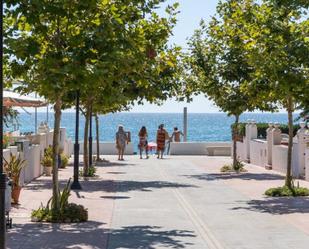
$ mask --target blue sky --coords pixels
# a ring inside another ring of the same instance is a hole
[[[192,35],[195,29],[197,29],[202,18],[207,21],[211,19],[209,18],[214,15],[216,11],[216,6],[219,0],[178,0],[180,13],[178,15],[178,21],[176,26],[174,30],[174,35],[170,38],[170,43],[179,45],[186,48],[186,39]],[[180,103],[173,100],[166,101],[162,106],[153,105],[146,103],[140,106],[135,106],[132,110],[132,112],[162,112],[167,113],[176,112],[182,112],[184,106],[188,106],[188,111],[197,113],[214,112],[219,112],[218,108],[213,105],[212,102],[208,101],[204,96],[198,96],[190,103]],[[163,13],[166,5],[176,2],[175,0],[168,0],[162,7],[158,12]]]

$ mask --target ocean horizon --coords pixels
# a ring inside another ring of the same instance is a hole
[[[118,125],[123,125],[126,131],[130,130],[132,141],[137,148],[138,140],[138,134],[139,130],[142,126],[146,126],[148,133],[148,142],[155,141],[156,132],[158,127],[161,123],[165,124],[166,130],[171,134],[175,126],[183,131],[183,113],[142,113],[124,112],[114,114],[100,115],[99,119],[100,125],[99,136],[101,141],[114,141]],[[210,142],[219,141],[231,141],[231,125],[234,121],[234,117],[229,117],[224,113],[188,113],[188,141],[206,141]],[[286,124],[288,120],[286,113],[244,113],[240,118],[240,122],[244,122],[248,120],[254,120],[257,122],[276,122]],[[19,120],[19,130],[22,132],[34,132],[35,116],[34,112],[29,113],[20,113],[18,118]],[[61,127],[65,127],[67,132],[68,137],[73,139],[75,135],[75,112],[63,112],[62,115]],[[83,132],[85,121],[84,117],[80,113],[79,139],[83,140]],[[38,112],[38,125],[47,120],[47,112]],[[48,119],[48,124],[52,129],[54,120],[53,113],[49,112]],[[93,118],[93,136],[95,139],[95,121]],[[7,131],[13,128],[6,128]],[[295,118],[298,116],[295,113]]]

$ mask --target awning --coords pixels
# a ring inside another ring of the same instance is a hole
[[[8,107],[41,107],[49,105],[44,100],[37,98],[30,97],[25,95],[20,95],[19,93],[7,91],[3,91],[3,106]]]

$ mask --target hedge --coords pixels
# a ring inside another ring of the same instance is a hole
[[[267,130],[269,126],[268,123],[257,123],[258,137],[259,138],[266,138],[267,134]],[[246,130],[245,128],[247,123],[239,123],[238,126],[238,133],[237,135],[241,136],[245,136],[246,134]],[[288,125],[284,124],[280,124],[279,127],[281,129],[282,133],[288,134],[289,132],[289,130]],[[293,132],[294,136],[295,136],[300,127],[298,126],[300,125],[293,125]],[[232,134],[235,126],[235,123],[231,125],[232,132]]]

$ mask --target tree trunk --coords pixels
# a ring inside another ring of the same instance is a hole
[[[292,184],[292,158],[293,140],[293,135],[294,137],[293,130],[293,101],[291,97],[288,100],[288,109],[287,107],[288,115],[288,119],[289,135],[288,152],[287,165],[287,169],[285,183],[286,186],[291,189],[293,187]]]
[[[85,119],[84,136],[84,150],[83,157],[84,165],[83,172],[84,176],[88,176],[89,172],[89,162],[88,145],[89,130],[90,112],[88,106],[86,108],[85,115]]]
[[[236,169],[237,161],[237,141],[236,136],[238,131],[239,115],[235,115],[235,119],[233,133],[233,168]]]
[[[58,171],[58,163],[59,147],[60,131],[61,113],[61,109],[62,103],[60,99],[58,99],[55,104],[54,106],[55,118],[54,123],[53,144],[53,172],[52,176],[53,186],[53,194],[52,209],[56,211],[60,210],[59,209],[59,192]]]
[[[100,161],[100,146],[99,131],[99,118],[97,114],[95,115],[96,129],[96,138],[97,154],[97,161]]]

